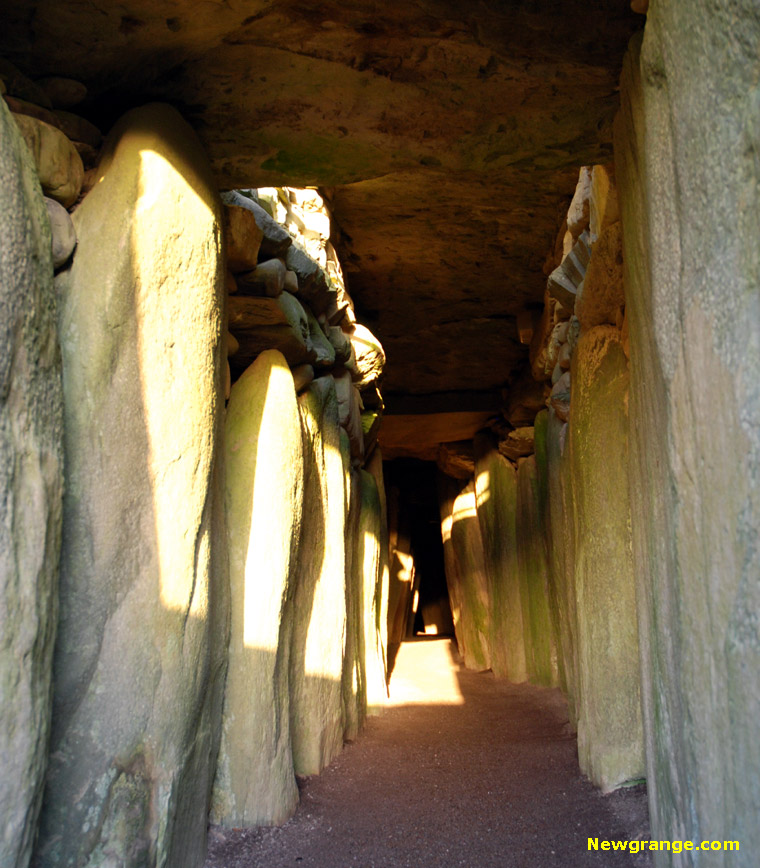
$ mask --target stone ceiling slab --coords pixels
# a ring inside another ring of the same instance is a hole
[[[81,112],[105,127],[127,107],[154,98],[174,103],[197,130],[211,158],[219,186],[318,185],[326,191],[338,229],[334,237],[358,311],[385,346],[388,358],[385,388],[389,393],[416,394],[500,388],[528,353],[518,340],[514,316],[526,307],[541,307],[545,277],[542,268],[570,199],[580,164],[609,161],[620,65],[627,41],[644,20],[630,11],[628,0],[523,0],[464,4],[456,0],[310,2],[247,0],[195,2],[188,0],[19,0],[8,13],[0,39],[0,52],[31,75],[62,74],[83,80],[91,94]]]

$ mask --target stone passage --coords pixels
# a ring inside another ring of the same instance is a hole
[[[588,851],[587,837],[627,840],[648,834],[644,788],[636,787],[605,796],[579,777],[574,738],[568,734],[568,707],[558,690],[510,683],[491,674],[468,671],[455,660],[455,647],[449,639],[425,639],[402,644],[391,681],[391,708],[368,722],[363,734],[320,776],[301,780],[301,805],[292,820],[283,827],[253,830],[211,829],[207,868],[282,868],[286,866],[399,868],[407,866],[559,868],[610,865],[609,853]],[[615,866],[651,866],[649,855],[615,855]]]

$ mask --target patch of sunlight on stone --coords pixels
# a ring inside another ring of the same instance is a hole
[[[480,508],[490,500],[490,475],[488,469],[484,469],[477,473],[476,482],[476,507]]]
[[[273,613],[279,610],[282,590],[276,582],[258,580],[262,565],[261,553],[256,546],[249,546],[246,554],[243,641],[244,647],[276,653],[278,648],[280,629],[280,619],[275,617],[262,617],[262,613]],[[269,550],[266,563],[287,563],[290,556],[290,539],[278,530],[278,513],[272,509],[271,493],[274,486],[280,484],[280,469],[265,461],[257,461],[252,496],[251,526],[260,529],[255,539],[267,539]],[[270,370],[262,419],[271,415],[276,418],[280,412],[280,396],[292,388],[292,377],[288,368],[283,365],[273,365]],[[280,435],[276,425],[262,423],[258,436],[257,453],[264,457],[277,454],[277,445]],[[254,586],[249,586],[249,576],[254,582]]]
[[[455,507],[452,518],[452,523],[454,523],[469,518],[476,518],[477,516],[476,508],[474,504],[474,497],[472,500],[472,505]]]
[[[208,486],[207,472],[213,456],[212,423],[198,427],[197,419],[213,415],[216,402],[212,355],[201,341],[217,314],[213,293],[207,291],[209,276],[214,274],[218,248],[213,236],[202,246],[197,232],[184,230],[195,226],[207,228],[215,220],[211,206],[195,190],[177,167],[156,151],[141,149],[139,188],[132,228],[135,277],[135,303],[138,325],[138,348],[150,472],[152,478],[155,528],[148,534],[157,540],[161,602],[168,609],[203,618],[208,589],[193,586],[194,576],[204,577],[208,571],[198,567],[210,558],[209,529],[198,524]],[[184,266],[169,272],[164,266],[167,245],[172,245],[172,258]],[[160,304],[155,304],[155,274],[162,275]],[[187,334],[188,321],[199,323],[197,339]],[[172,216],[182,212],[185,226],[180,232]],[[164,207],[167,196],[175,200],[176,208]],[[195,531],[195,545],[188,545],[187,534]],[[151,376],[158,363],[162,369],[161,376]],[[174,384],[167,394],[166,382]]]
[[[336,631],[345,631],[345,610],[340,604],[344,597],[343,582],[334,582],[334,573],[344,574],[345,567],[344,556],[345,513],[338,507],[340,503],[336,498],[334,505],[325,510],[325,550],[322,554],[323,566],[320,577],[315,589],[311,618],[306,639],[304,662],[304,671],[307,676],[332,680],[338,682],[342,681],[343,661],[343,651],[341,643],[335,641]],[[324,451],[325,472],[324,480],[343,480],[343,459],[340,449],[330,442],[325,442]]]
[[[459,686],[458,674],[460,666],[454,662],[452,641],[449,637],[402,642],[395,663],[390,685],[390,706],[398,706],[414,704],[431,705],[463,705],[465,700]]]

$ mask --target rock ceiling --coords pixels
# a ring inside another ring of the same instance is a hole
[[[515,316],[521,309],[541,307],[545,282],[543,264],[554,243],[581,164],[609,161],[619,73],[626,42],[644,20],[630,11],[628,0],[486,0],[476,3],[451,0],[306,2],[249,0],[18,0],[5,15],[0,52],[31,75],[62,74],[83,80],[91,94],[82,111],[105,128],[126,107],[154,98],[174,103],[197,129],[210,155],[220,186],[317,185],[326,191],[339,232],[335,240],[359,314],[384,343],[388,358],[384,390],[392,411],[394,396],[419,399],[429,410],[433,393],[447,392],[438,409],[456,410],[480,393],[484,410],[523,363],[528,350],[518,342]]]

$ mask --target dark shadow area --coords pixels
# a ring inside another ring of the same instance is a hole
[[[437,490],[437,466],[432,462],[403,458],[385,462],[384,469],[389,506],[390,554],[391,567],[389,605],[389,670],[391,674],[400,642],[416,636],[454,636],[454,627],[447,586]]]

